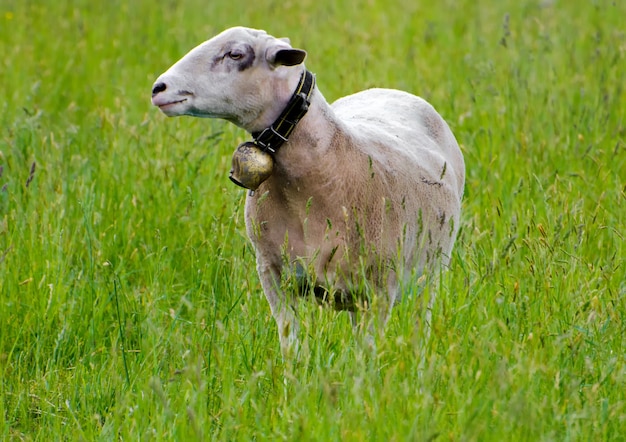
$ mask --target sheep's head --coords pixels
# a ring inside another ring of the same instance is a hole
[[[300,66],[306,56],[305,50],[291,48],[288,40],[275,38],[262,31],[237,27],[227,30],[193,49],[156,80],[152,90],[152,103],[168,116],[188,115],[193,116],[226,119],[251,132],[262,130],[274,121],[288,102],[304,68]]]

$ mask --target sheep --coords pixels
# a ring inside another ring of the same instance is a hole
[[[313,294],[350,313],[355,325],[357,311],[369,312],[365,317],[377,319],[376,330],[383,330],[404,284],[416,280],[416,275],[435,275],[447,267],[459,226],[465,175],[464,157],[447,123],[426,100],[403,91],[373,88],[344,97],[329,105],[315,83],[315,77],[304,66],[306,51],[292,47],[288,38],[275,38],[264,31],[236,26],[226,30],[191,50],[157,79],[152,88],[152,103],[169,117],[182,115],[224,119],[251,133],[256,141],[244,145],[251,152],[270,157],[270,173],[251,185],[245,204],[246,231],[255,249],[259,279],[277,326],[282,354],[286,358],[299,353],[297,303],[303,293]],[[286,120],[284,113],[294,107],[298,112]],[[296,280],[298,284],[285,284],[285,280]],[[288,289],[299,284],[304,290]]]

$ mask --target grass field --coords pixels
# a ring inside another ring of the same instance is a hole
[[[187,0],[178,2],[0,1],[0,440],[232,440],[455,441],[626,440],[626,26],[626,3],[619,1],[394,1],[340,2],[328,0],[230,2]],[[231,152],[248,135],[225,122],[187,118],[168,119],[149,105],[152,81],[190,48],[225,28],[239,24],[263,28],[309,51],[308,63],[328,101],[371,86],[405,89],[431,101],[451,126],[465,154],[467,173],[462,226],[449,270],[442,280],[429,341],[413,326],[421,303],[411,297],[397,307],[374,356],[363,352],[345,314],[305,306],[302,337],[311,350],[307,363],[291,371],[282,363],[275,326],[254,269],[254,256],[243,226],[244,191],[228,182]]]

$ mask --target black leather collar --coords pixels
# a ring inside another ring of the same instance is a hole
[[[295,127],[308,110],[312,93],[315,87],[315,75],[307,70],[301,76],[300,81],[291,99],[286,107],[274,123],[267,128],[260,132],[253,133],[255,144],[264,151],[273,154],[286,142]]]

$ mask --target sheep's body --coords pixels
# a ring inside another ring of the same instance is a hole
[[[458,228],[465,170],[462,154],[448,126],[430,104],[418,97],[396,90],[372,89],[342,98],[330,106],[316,88],[312,95],[308,112],[295,128],[289,140],[275,155],[275,172],[246,200],[245,217],[248,234],[255,246],[259,276],[278,328],[283,352],[288,353],[297,339],[298,322],[293,309],[295,296],[280,289],[280,280],[288,272],[304,278],[332,294],[343,294],[339,306],[354,308],[351,295],[362,296],[365,287],[373,288],[379,296],[377,304],[383,326],[399,293],[400,279],[415,276],[432,264],[433,273],[448,262]],[[158,79],[153,92],[153,102],[169,115],[188,115],[226,118],[252,133],[269,126],[285,107],[304,69],[297,52],[284,40],[275,39],[261,31],[233,27],[193,50]],[[205,60],[213,62],[209,75],[197,66]]]

